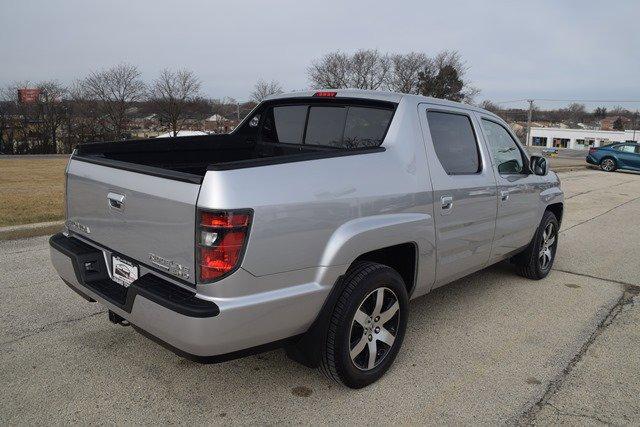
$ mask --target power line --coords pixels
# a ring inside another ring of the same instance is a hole
[[[597,103],[622,103],[620,104],[629,103],[640,103],[640,100],[604,100],[582,99],[555,99],[540,98],[536,99],[533,99],[533,101],[554,102],[574,102]],[[498,101],[493,102],[496,104],[502,104],[520,102],[527,102],[531,99],[514,99],[516,100]]]

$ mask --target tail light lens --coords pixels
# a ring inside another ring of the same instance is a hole
[[[594,147],[590,147],[589,150],[589,154],[592,154],[596,152],[597,150],[598,149]]]
[[[198,216],[197,247],[198,269],[199,282],[204,283],[212,282],[233,271],[239,266],[247,242],[252,216],[251,211],[225,211],[221,212],[199,211]]]

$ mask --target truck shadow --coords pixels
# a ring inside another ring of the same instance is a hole
[[[45,353],[35,356],[34,363],[42,364],[42,374],[32,373],[31,381],[39,382],[46,393],[62,395],[80,411],[79,419],[89,420],[101,407],[115,414],[113,419],[144,422],[153,419],[191,423],[211,422],[217,420],[228,422],[310,422],[309,413],[316,414],[316,421],[340,421],[331,414],[366,414],[368,405],[377,402],[385,408],[373,418],[401,411],[412,415],[411,404],[399,391],[409,389],[413,397],[434,410],[448,398],[462,406],[467,405],[468,393],[476,394],[479,402],[504,378],[517,378],[519,388],[544,387],[544,376],[537,373],[528,359],[537,360],[535,353],[512,360],[518,346],[538,347],[545,338],[542,333],[529,328],[530,316],[537,316],[536,299],[542,287],[559,286],[552,280],[534,282],[519,278],[508,263],[501,263],[445,286],[411,302],[408,330],[401,352],[391,370],[378,382],[362,390],[350,390],[325,379],[319,371],[306,368],[288,359],[282,349],[219,364],[203,365],[179,357],[128,328],[110,324],[103,318],[93,318],[66,330],[63,337]],[[47,379],[50,372],[61,372],[58,379]],[[566,293],[582,291],[561,286]],[[74,368],[61,371],[60,362]],[[32,397],[35,403],[42,391]]]

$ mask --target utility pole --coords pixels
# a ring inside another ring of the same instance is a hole
[[[639,114],[637,109],[633,117],[633,141],[637,142],[636,137],[636,131],[638,114]]]
[[[532,118],[533,104],[534,100],[532,99],[528,99],[527,102],[529,103],[529,107],[527,119],[526,143],[526,145],[532,145],[531,134],[531,126]]]

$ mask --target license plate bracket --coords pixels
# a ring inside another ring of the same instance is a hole
[[[127,288],[139,277],[139,267],[132,262],[115,255],[112,255],[112,277],[113,281]]]

